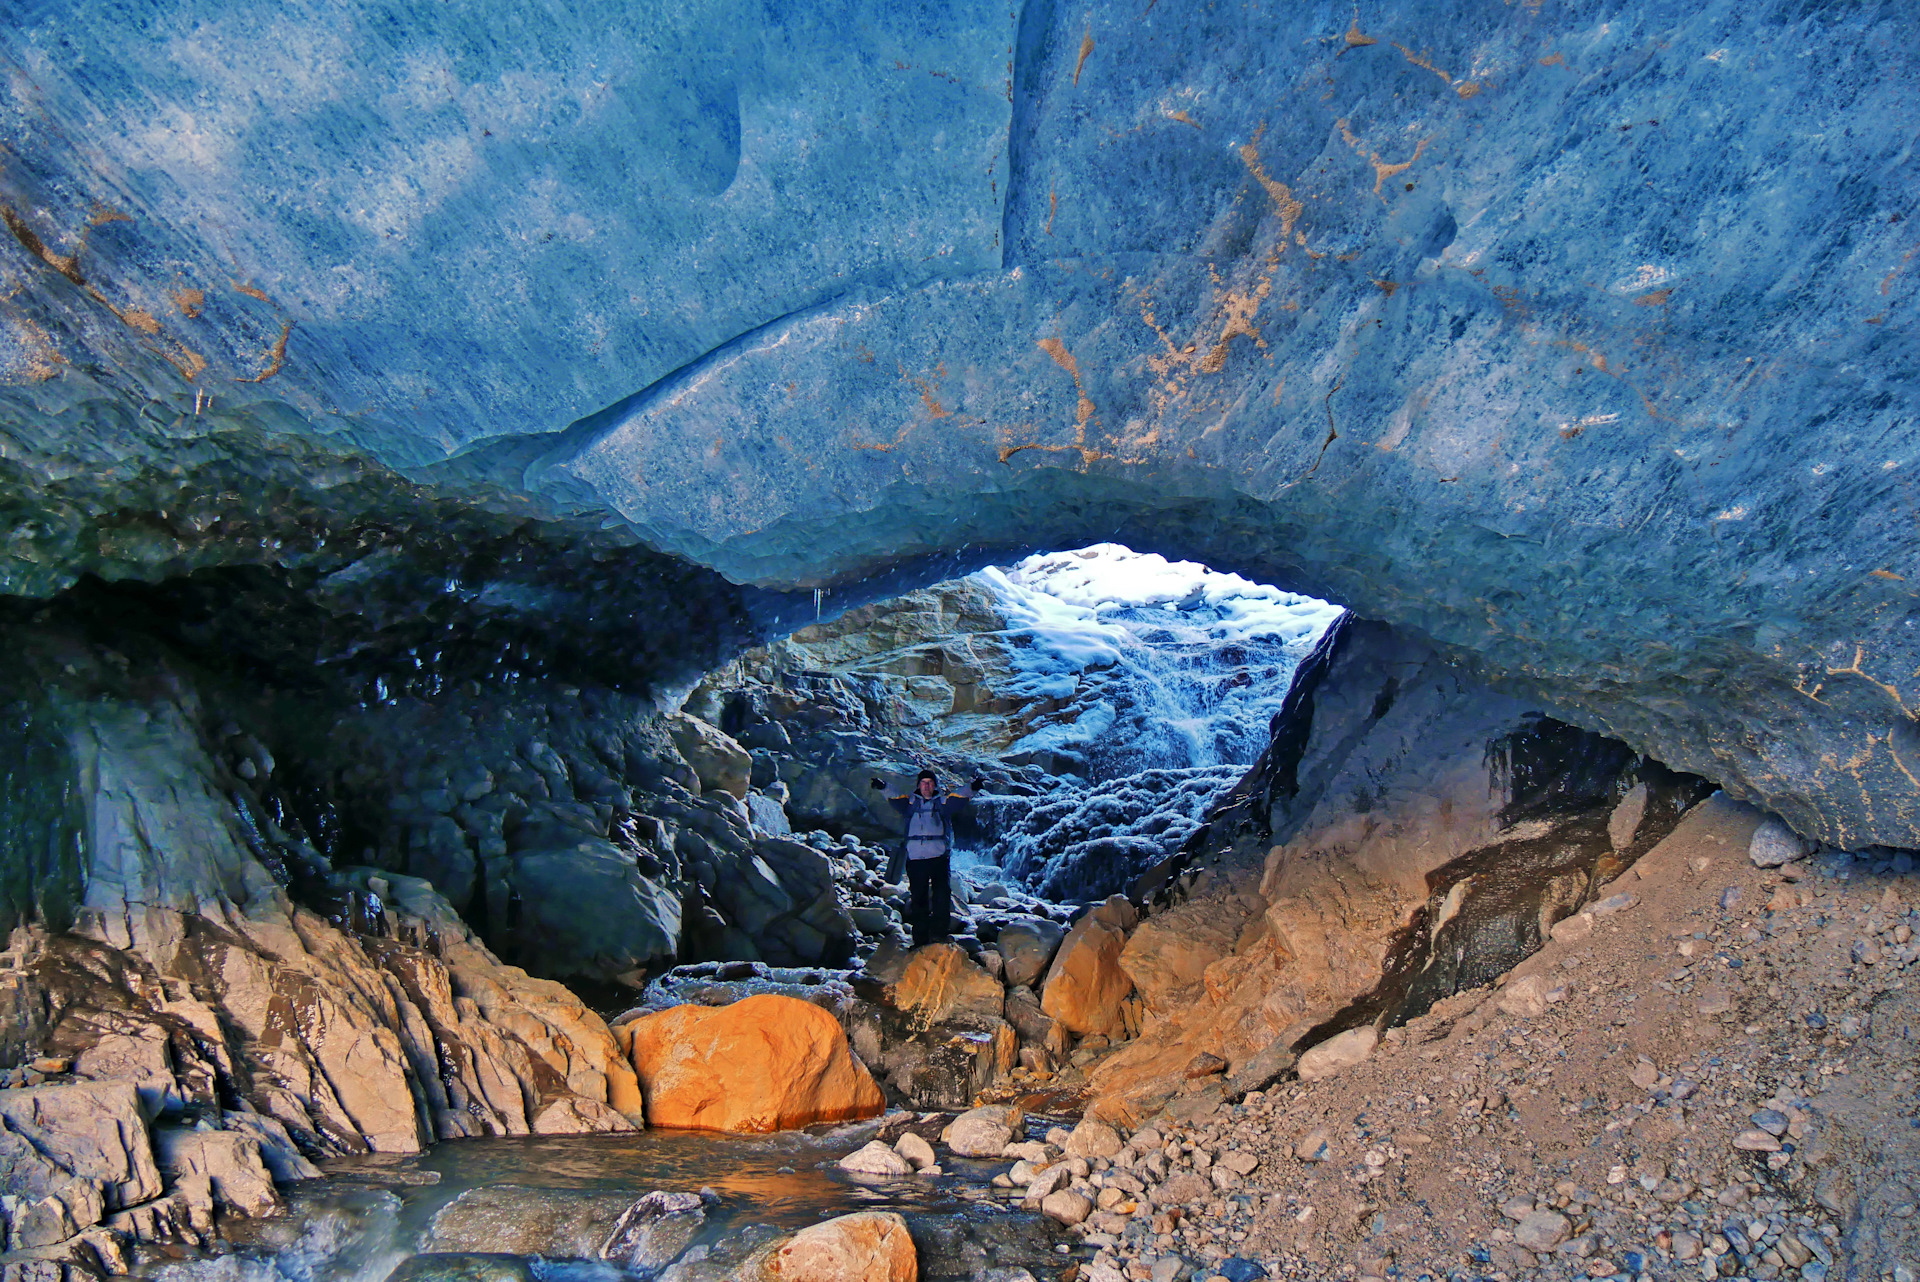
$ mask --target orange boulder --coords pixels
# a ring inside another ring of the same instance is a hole
[[[723,1007],[681,1006],[637,1019],[624,1026],[632,1060],[644,1092],[646,1122],[657,1127],[735,1132],[765,1132],[875,1116],[884,1110],[884,1097],[865,1066],[854,1057],[838,1020],[816,1005],[786,996],[757,995]]]
[[[774,1244],[749,1260],[742,1274],[759,1282],[917,1282],[917,1255],[903,1218],[892,1212],[858,1212],[808,1226],[783,1243]]]
[[[1120,963],[1127,941],[1127,929],[1133,925],[1131,910],[1126,910],[1124,918],[1115,913],[1127,908],[1123,899],[1116,909],[1104,904],[1081,919],[1066,936],[1052,962],[1042,988],[1041,1005],[1043,1012],[1077,1035],[1098,1034],[1120,1037],[1125,1029],[1121,1006],[1135,984]]]

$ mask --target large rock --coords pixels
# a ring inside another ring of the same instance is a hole
[[[638,1081],[602,1022],[562,986],[502,964],[435,889],[418,878],[367,868],[334,871],[243,794],[224,788],[220,754],[246,736],[204,736],[189,672],[161,658],[125,672],[87,647],[66,651],[73,665],[98,664],[99,698],[52,713],[35,734],[61,734],[74,753],[52,776],[86,781],[89,863],[72,933],[23,933],[24,994],[50,1016],[41,1040],[105,1092],[134,1092],[144,1103],[226,1108],[233,1129],[249,1129],[287,1179],[311,1174],[299,1152],[415,1151],[433,1140],[469,1136],[632,1129],[620,1110],[640,1111]],[[332,919],[292,903],[263,858],[329,908]],[[228,1092],[239,1083],[251,1112],[233,1108]],[[141,1126],[130,1103],[122,1132]],[[269,761],[263,750],[248,752],[245,763]]]
[[[857,1212],[807,1226],[792,1237],[757,1254],[744,1274],[752,1282],[916,1282],[918,1275],[917,1255],[904,1220],[893,1212]]]
[[[889,1002],[922,1029],[949,1022],[990,1029],[999,1025],[1005,1007],[1005,991],[997,980],[952,943],[937,943],[917,948],[908,958],[899,978],[889,989]]]
[[[856,1175],[893,1179],[913,1175],[915,1168],[908,1158],[883,1142],[875,1140],[836,1162],[840,1169]]]
[[[103,1192],[106,1209],[115,1210],[158,1198],[163,1186],[135,1089],[131,1083],[110,1082],[33,1087],[0,1091],[0,1187],[14,1196],[37,1197],[58,1192],[72,1176],[94,1184]]]
[[[699,1194],[657,1190],[642,1197],[622,1214],[597,1253],[633,1272],[650,1272],[666,1266],[687,1249],[706,1222],[704,1203]]]
[[[1267,906],[1256,896],[1183,906],[1146,918],[1135,928],[1119,958],[1119,965],[1151,1008],[1162,1009],[1189,998],[1203,982],[1207,968],[1232,952],[1247,921]]]
[[[1310,1048],[1299,1056],[1297,1072],[1302,1081],[1310,1081],[1331,1077],[1362,1062],[1371,1055],[1378,1042],[1378,1031],[1368,1025],[1343,1032]]]
[[[942,1140],[957,1156],[987,1158],[999,1157],[1018,1132],[1022,1121],[1022,1113],[1018,1107],[1002,1105],[986,1105],[969,1110],[955,1118],[943,1131]]]
[[[233,1131],[209,1131],[162,1128],[153,1132],[153,1145],[158,1164],[170,1183],[188,1192],[188,1197],[205,1196],[229,1213],[255,1218],[282,1214],[285,1209],[275,1191],[274,1182],[262,1158],[260,1141],[252,1135]]]
[[[1558,922],[1580,911],[1589,894],[1667,838],[1711,787],[1633,754],[1623,743],[1559,722],[1455,669],[1429,649],[1372,624],[1351,622],[1328,633],[1301,667],[1264,756],[1218,806],[1206,832],[1139,886],[1142,896],[1182,905],[1147,918],[1180,921],[1192,936],[1234,940],[1144,1033],[1090,1070],[1097,1114],[1130,1122],[1172,1100],[1196,1055],[1248,1066],[1270,1048],[1279,1059],[1301,1050],[1300,1039],[1356,1006],[1409,1018],[1457,992],[1491,983],[1530,955]],[[1622,800],[1643,785],[1631,834],[1611,822]],[[1172,879],[1193,882],[1182,897]]]
[[[632,1195],[607,1191],[543,1188],[498,1184],[467,1189],[432,1215],[424,1243],[433,1252],[474,1253],[504,1252],[516,1255],[560,1257],[594,1257],[608,1247],[620,1247],[614,1231],[632,1220],[629,1213],[637,1206]]]
[[[1000,929],[995,946],[1003,961],[1003,979],[1008,987],[1035,985],[1044,974],[1067,930],[1058,923],[1044,918],[1022,918]]]
[[[840,1023],[818,1006],[790,997],[760,994],[724,1007],[681,1006],[643,1017],[629,1024],[632,1061],[646,1096],[646,1118],[652,1126],[742,1132],[764,1132],[874,1116],[884,1109],[884,1097],[866,1069],[852,1054]]]
[[[1125,926],[1113,924],[1110,915],[1097,908],[1077,922],[1062,942],[1047,973],[1041,993],[1042,1011],[1076,1034],[1116,1035],[1123,1031],[1121,1004],[1133,988],[1133,983],[1119,962],[1127,941]]]
[[[1749,856],[1754,865],[1765,868],[1779,867],[1807,856],[1812,850],[1812,846],[1777,818],[1770,816],[1757,827],[1749,844]]]
[[[744,800],[750,787],[752,765],[750,753],[728,735],[699,718],[677,713],[667,717],[675,748],[694,770],[703,789],[723,791]]]

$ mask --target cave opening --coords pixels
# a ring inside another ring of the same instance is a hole
[[[1145,869],[1169,856],[1203,824],[1206,811],[1262,755],[1298,664],[1343,613],[1337,606],[1227,573],[1108,542],[1065,551],[1037,553],[852,609],[749,652],[700,683],[684,707],[740,741],[754,756],[754,784],[787,808],[795,826],[889,842],[888,818],[860,796],[858,770],[885,768],[895,783],[923,766],[938,767],[953,783],[980,775],[990,786],[956,819],[955,896],[994,896],[1011,885],[1060,902],[1083,902],[1126,891]],[[848,705],[857,700],[878,734],[857,762],[844,762],[844,746],[823,749],[801,724],[830,689]]]

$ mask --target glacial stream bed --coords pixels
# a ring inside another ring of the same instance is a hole
[[[382,1282],[404,1265],[405,1282],[445,1279],[463,1282],[592,1282],[657,1277],[675,1282],[718,1282],[760,1243],[822,1219],[864,1210],[891,1210],[904,1216],[915,1243],[922,1279],[974,1279],[988,1270],[1024,1268],[1040,1279],[1054,1278],[1074,1257],[1069,1239],[1046,1217],[994,1201],[988,1181],[1011,1163],[943,1157],[944,1175],[887,1181],[848,1176],[834,1162],[873,1137],[881,1123],[877,1122],[752,1137],[661,1130],[619,1135],[506,1138],[447,1142],[417,1156],[379,1155],[326,1162],[327,1178],[287,1189],[288,1215],[276,1219],[226,1221],[220,1254],[150,1261],[135,1272],[160,1282]],[[635,1270],[596,1257],[623,1210],[655,1189],[710,1193],[701,1229],[672,1266]]]

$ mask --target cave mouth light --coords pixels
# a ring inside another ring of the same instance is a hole
[[[1003,754],[1011,760],[1046,753],[1068,766],[1081,757],[1088,778],[1109,778],[1146,769],[1248,766],[1266,746],[1269,724],[1284,698],[1297,664],[1344,611],[1340,606],[1184,561],[1104,543],[1070,551],[1035,554],[1009,567],[985,569],[972,577],[993,595],[1007,623],[1008,654],[1016,671],[1006,690],[1017,697],[1056,702],[1059,710],[1033,719],[1032,728]]]

